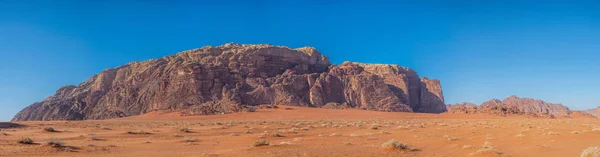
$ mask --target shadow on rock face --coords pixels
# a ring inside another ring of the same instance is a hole
[[[17,128],[24,127],[24,125],[12,123],[6,122],[0,122],[0,129],[13,128]]]

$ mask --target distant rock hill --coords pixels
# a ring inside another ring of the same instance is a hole
[[[575,114],[578,117],[592,117],[588,114],[580,111],[573,111],[561,104],[556,104],[545,102],[544,101],[530,98],[520,98],[513,95],[501,101],[497,99],[493,99],[485,102],[480,105],[479,106],[468,102],[452,105],[448,105],[446,106],[449,113],[459,113],[472,114],[481,113],[497,115],[528,115],[536,117],[544,117],[548,118],[561,117],[570,117]]]
[[[590,114],[598,118],[600,118],[600,107],[596,107],[598,108],[590,109],[583,112],[585,112]]]
[[[416,72],[409,68],[386,64],[369,64],[346,62],[340,65],[332,65],[327,57],[311,47],[292,49],[282,46],[274,46],[266,44],[254,45],[229,43],[219,46],[208,46],[157,59],[131,63],[115,68],[107,69],[76,86],[66,86],[58,89],[54,95],[30,105],[15,115],[12,121],[49,120],[78,120],[114,118],[132,116],[160,110],[177,110],[189,115],[205,115],[238,112],[252,110],[252,106],[263,104],[273,104],[314,107],[351,108],[391,112],[416,112],[437,113],[446,112],[440,81],[419,77]]]

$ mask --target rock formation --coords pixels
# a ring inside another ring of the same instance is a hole
[[[590,114],[595,117],[600,118],[600,107],[598,107],[591,109],[583,111],[586,113]]]
[[[381,64],[367,64],[347,62],[340,65],[331,65],[329,60],[314,48],[308,47],[293,49],[265,44],[254,45],[229,43],[219,46],[208,46],[157,59],[131,63],[118,67],[105,70],[76,86],[68,86],[58,89],[54,95],[27,107],[14,116],[13,121],[44,120],[77,120],[114,118],[138,115],[159,110],[178,110],[187,115],[201,115],[230,113],[251,110],[253,106],[264,104],[274,104],[313,107],[338,108],[356,108],[368,110],[395,112],[416,112],[439,113],[446,111],[440,81],[420,77],[411,69],[395,65]]]
[[[451,105],[446,106],[449,113],[466,113],[470,114],[475,113],[482,113],[498,115],[523,115],[523,114],[536,116],[537,117],[569,117],[574,111],[569,110],[567,107],[561,104],[555,104],[542,101],[530,98],[520,98],[516,96],[511,96],[501,101],[497,99],[493,99],[485,102],[478,106],[471,103],[466,103]]]

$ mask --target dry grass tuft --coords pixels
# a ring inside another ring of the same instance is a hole
[[[56,130],[52,127],[46,127],[42,129],[45,131],[48,132],[56,132]]]
[[[252,146],[257,147],[265,146],[269,146],[270,144],[271,143],[267,140],[258,140],[254,142],[253,142]]]
[[[502,154],[502,152],[497,151],[495,147],[491,142],[487,141],[486,141],[481,148],[476,151],[477,152],[471,153],[474,154]]]
[[[192,132],[191,129],[187,128],[183,127],[185,128],[180,128],[180,130],[178,131],[188,133]]]
[[[63,141],[56,138],[51,138],[46,141],[46,145],[48,145],[54,147],[63,147],[65,146]]]
[[[183,141],[186,142],[196,142],[197,140],[196,139],[192,137],[187,136],[185,137],[184,137]]]
[[[16,142],[23,144],[33,144],[33,140],[30,138],[26,137],[22,137]]]
[[[382,148],[394,150],[406,150],[415,151],[416,149],[409,147],[407,144],[401,143],[394,139],[387,141],[382,144]]]
[[[600,146],[596,146],[594,147],[588,147],[587,149],[583,150],[580,157],[600,157]]]
[[[458,139],[454,137],[450,137],[449,135],[444,135],[444,137],[446,140],[453,141]]]
[[[282,135],[274,132],[270,135],[273,137],[285,137]]]
[[[86,136],[92,140],[98,140],[97,136],[94,134],[89,134]]]

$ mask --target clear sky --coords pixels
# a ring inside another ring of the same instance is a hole
[[[227,42],[246,43],[267,43],[292,47],[312,46],[331,58],[332,62],[338,64],[344,61],[397,64],[415,69],[420,75],[441,80],[446,103],[473,102],[478,104],[492,98],[502,99],[511,95],[536,98],[556,103],[562,103],[573,109],[585,109],[600,106],[600,3],[570,0],[563,3],[551,1],[413,1],[390,2],[332,1],[282,1],[278,0],[234,1],[215,3],[196,1],[154,1],[150,2],[120,1],[26,1],[0,0],[0,121],[8,121],[17,112],[28,105],[51,95],[61,86],[78,84],[104,69],[118,66],[133,61],[142,61],[208,45],[220,45]]]

